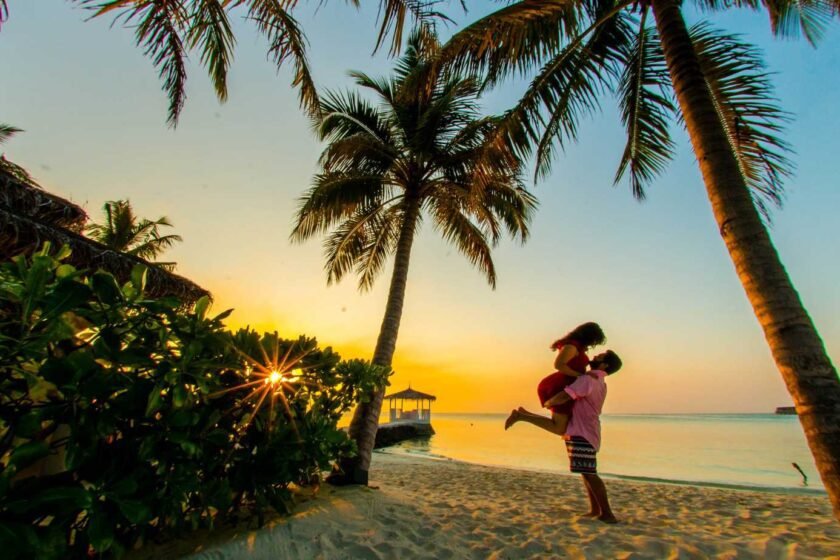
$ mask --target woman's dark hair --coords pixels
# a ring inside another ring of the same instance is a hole
[[[580,325],[558,340],[552,346],[552,348],[559,348],[570,341],[574,341],[581,345],[584,349],[599,345],[606,342],[606,337],[600,326],[594,322],[588,322]]]

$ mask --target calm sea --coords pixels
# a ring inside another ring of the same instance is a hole
[[[602,446],[599,455],[599,471],[606,476],[669,481],[824,491],[797,417],[768,414],[722,414],[676,415],[602,415]],[[553,472],[569,472],[563,439],[524,423],[517,424],[506,433],[502,427],[506,414],[456,414],[432,413],[432,423],[437,434],[428,439],[404,442],[388,450],[397,453],[417,453],[483,464]],[[808,485],[804,485],[802,476],[792,465],[795,461],[807,475]]]

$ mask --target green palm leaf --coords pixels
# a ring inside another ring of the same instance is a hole
[[[103,207],[105,218],[104,224],[92,223],[85,228],[88,236],[114,250],[133,255],[146,260],[152,260],[176,243],[183,241],[180,235],[161,235],[159,228],[173,226],[166,216],[156,220],[138,219],[134,212],[129,200],[107,201]],[[153,263],[169,270],[174,269],[176,263]]]
[[[635,41],[626,47],[624,71],[620,80],[618,91],[622,120],[627,131],[628,140],[615,177],[615,184],[619,183],[625,172],[629,170],[631,188],[635,198],[644,199],[644,189],[657,175],[661,173],[674,156],[674,144],[668,130],[670,122],[676,114],[676,109],[670,97],[671,84],[664,58],[655,29],[646,27],[644,14]]]
[[[752,190],[755,202],[764,215],[768,216],[766,202],[781,205],[784,180],[791,175],[794,166],[788,157],[792,152],[790,145],[780,137],[790,116],[779,107],[770,79],[758,49],[742,42],[738,36],[723,33],[699,23],[690,30],[700,63],[745,181]]]
[[[497,278],[494,264],[491,255],[490,245],[487,238],[488,232],[486,227],[482,228],[465,215],[456,198],[440,196],[430,199],[430,211],[434,220],[435,227],[448,242],[452,244],[466,257],[469,262],[483,273],[491,287],[495,288]]]
[[[368,223],[365,228],[366,235],[365,244],[356,259],[356,267],[355,271],[359,278],[359,291],[366,291],[372,288],[376,279],[381,272],[389,255],[394,252],[400,233],[399,227],[403,218],[401,205],[394,204],[383,212],[378,212]]]
[[[214,86],[219,101],[226,101],[228,96],[227,85],[227,74],[233,55],[235,40],[224,5],[217,0],[196,0],[190,18],[190,23],[187,35],[187,41],[190,48],[199,48],[201,53],[201,61],[207,68]]]
[[[399,53],[402,45],[403,33],[409,19],[414,21],[414,36],[425,45],[436,44],[436,27],[438,21],[452,22],[447,16],[434,8],[441,0],[380,0],[380,12],[382,20],[374,51],[378,51],[385,43],[388,37],[391,36],[390,54],[395,55]],[[466,10],[465,0],[461,0],[462,7]],[[358,4],[358,0],[354,0],[354,4]]]
[[[293,86],[298,88],[301,107],[310,115],[317,115],[319,110],[319,99],[306,54],[307,42],[302,30],[297,22],[286,9],[287,5],[293,7],[297,2],[293,0],[278,1],[274,0],[247,0],[249,18],[255,22],[259,30],[269,42],[269,55],[279,69],[287,60],[291,60],[294,68]]]
[[[371,223],[381,223],[380,215],[385,209],[384,204],[369,207],[356,209],[351,216],[338,225],[335,229],[324,241],[324,247],[327,258],[325,265],[328,285],[341,280],[345,274],[353,270],[364,257],[370,234]]]
[[[592,115],[600,110],[600,95],[613,89],[612,83],[620,74],[623,56],[634,39],[630,18],[624,14],[615,12],[615,3],[603,2],[598,6],[599,12],[592,19],[600,23],[593,28],[585,42],[573,41],[547,64],[533,81],[525,100],[531,101],[531,107],[523,106],[525,114],[535,119],[541,118],[539,110],[543,109],[549,115],[536,148],[536,178],[546,177],[550,172],[556,146],[563,150],[568,142],[577,140],[578,124],[584,117]]]
[[[453,35],[441,50],[440,57],[451,72],[462,75],[485,75],[490,85],[515,72],[525,73],[534,67],[542,64],[562,47],[563,41],[574,36],[578,32],[583,14],[580,2],[526,0],[500,9],[482,18]]]
[[[122,21],[125,25],[136,26],[135,35],[137,44],[144,47],[146,55],[150,57],[164,83],[163,87],[169,98],[168,123],[172,126],[176,125],[186,98],[186,51],[182,38],[187,28],[189,18],[183,0],[78,0],[82,6],[94,9],[94,17],[98,17],[114,12],[119,12],[114,21]]]
[[[22,132],[22,130],[10,125],[6,124],[0,123],[0,144],[4,143],[20,132]]]
[[[769,13],[773,32],[784,37],[797,37],[801,33],[813,46],[819,41],[833,18],[837,15],[840,2],[833,3],[823,0],[763,0]]]

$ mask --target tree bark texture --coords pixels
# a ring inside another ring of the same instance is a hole
[[[717,111],[697,57],[678,3],[674,0],[652,0],[652,6],[668,69],[699,165],[717,223],[736,270],[761,326],[778,368],[794,401],[799,418],[822,480],[828,492],[835,516],[840,522],[840,380],[821,339],[790,280],[756,208],[731,148],[723,121]]]
[[[390,368],[396,345],[405,296],[411,251],[420,211],[420,199],[407,193],[405,202],[406,208],[395,255],[394,265],[385,312],[372,361],[373,364]],[[385,391],[385,387],[368,396],[368,402],[359,403],[356,408],[349,429],[349,435],[357,443],[358,456],[342,461],[341,467],[348,482],[356,484],[366,484]]]

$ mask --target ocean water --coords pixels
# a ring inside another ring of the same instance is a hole
[[[824,491],[797,417],[770,414],[633,415],[602,415],[602,445],[598,458],[600,472],[603,476],[666,481],[775,488],[803,491]],[[506,431],[502,427],[507,414],[450,414],[433,412],[431,422],[437,434],[429,438],[404,442],[387,450],[396,453],[416,453],[482,464],[563,473],[568,473],[568,462],[563,439],[523,422]],[[808,484],[804,485],[802,476],[792,465],[795,461],[807,475]]]

